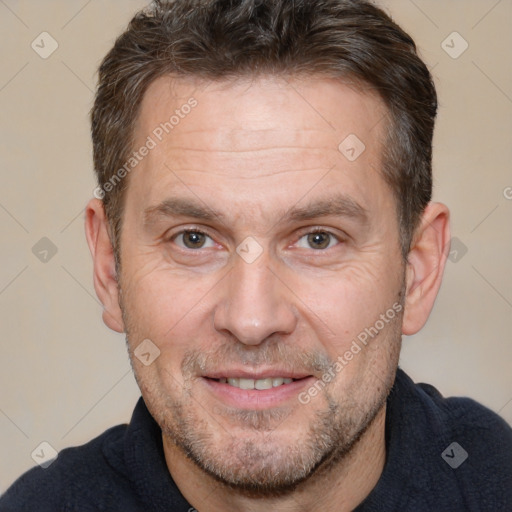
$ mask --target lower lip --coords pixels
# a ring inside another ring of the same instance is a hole
[[[205,378],[201,379],[212,393],[218,398],[228,405],[236,408],[258,410],[265,409],[278,406],[293,398],[298,400],[297,396],[302,390],[311,386],[316,379],[311,376],[305,378],[293,381],[288,384],[283,384],[279,386],[264,390],[244,390],[213,379]]]

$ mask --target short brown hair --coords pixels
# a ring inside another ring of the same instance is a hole
[[[405,261],[422,212],[430,200],[432,191],[432,139],[437,106],[436,92],[429,71],[417,54],[414,41],[382,10],[365,0],[156,0],[146,9],[137,13],[101,63],[97,93],[91,115],[94,164],[100,189],[105,190],[105,186],[127,159],[132,149],[134,128],[144,93],[154,80],[165,75],[219,80],[264,74],[298,75],[324,75],[353,80],[376,91],[385,103],[389,116],[383,159],[383,176],[393,192],[396,202],[402,252]],[[122,221],[123,199],[128,180],[125,179],[102,197],[117,257]]]

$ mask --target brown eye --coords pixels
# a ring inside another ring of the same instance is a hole
[[[337,244],[339,240],[336,236],[329,232],[325,231],[315,231],[307,234],[301,237],[298,242],[298,246],[304,249],[308,249],[321,250],[328,249]]]
[[[307,236],[308,243],[312,249],[323,249],[327,248],[330,244],[331,240],[331,235],[325,232],[317,232],[311,233]]]
[[[190,249],[201,249],[207,247],[213,247],[214,243],[208,235],[199,231],[192,230],[188,230],[180,233],[175,237],[175,241],[177,245],[183,248]]]
[[[188,248],[199,248],[203,246],[205,241],[205,235],[201,233],[197,232],[189,231],[191,232],[185,232],[183,237],[184,243]]]

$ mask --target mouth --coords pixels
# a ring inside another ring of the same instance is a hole
[[[222,384],[226,384],[244,390],[265,390],[289,384],[300,379],[296,379],[287,377],[271,377],[258,379],[238,377],[230,377],[228,378],[224,377],[217,379],[213,379]]]
[[[203,376],[201,380],[206,385],[208,390],[219,400],[226,405],[240,409],[265,409],[280,406],[293,399],[297,400],[298,394],[305,388],[312,385],[317,379],[311,375],[274,372],[261,375],[233,372],[228,375],[222,374]]]

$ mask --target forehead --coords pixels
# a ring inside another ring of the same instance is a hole
[[[287,205],[273,200],[279,197],[296,201],[308,189],[314,188],[320,177],[327,175],[315,192],[342,184],[342,192],[357,196],[364,202],[371,202],[375,192],[385,186],[380,174],[383,135],[385,131],[386,110],[381,100],[374,94],[332,79],[321,77],[294,78],[288,77],[262,77],[232,81],[197,81],[163,77],[153,82],[147,90],[142,103],[135,131],[135,147],[143,146],[150,138],[155,145],[130,177],[129,196],[140,204],[155,204],[173,189],[184,192],[189,186],[208,194],[210,203],[217,198],[221,203],[229,191],[235,189],[246,211],[262,211],[262,206],[274,204],[281,209]]]
[[[273,134],[268,132],[276,131],[285,137],[290,136],[307,146],[311,136],[323,137],[326,143],[336,146],[341,136],[355,133],[370,142],[370,136],[379,135],[386,109],[379,97],[368,87],[319,76],[290,77],[280,76],[261,76],[219,81],[208,81],[170,77],[161,77],[150,84],[143,98],[136,127],[136,134],[143,135],[152,132],[159,123],[169,121],[173,113],[179,115],[179,121],[172,128],[172,140],[178,144],[183,135],[209,131],[208,139],[212,147],[223,142],[228,144],[239,140],[249,133],[248,141],[256,144],[267,134],[272,141]],[[190,116],[186,104],[193,100],[197,101],[198,107]]]

